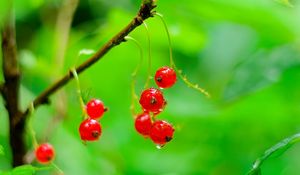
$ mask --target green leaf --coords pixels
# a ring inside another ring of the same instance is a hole
[[[247,175],[261,175],[261,169],[259,168],[257,169],[256,169],[253,171],[249,172],[249,174]]]
[[[36,172],[36,168],[31,165],[21,165],[23,166],[19,166],[13,169],[11,173],[11,175],[32,175]]]
[[[296,143],[300,141],[300,133],[298,133],[296,134],[284,139],[267,150],[265,152],[262,156],[257,159],[253,165],[252,169],[248,172],[248,175],[260,175],[261,173],[260,167],[264,162],[265,161],[272,157],[281,155],[288,149]]]

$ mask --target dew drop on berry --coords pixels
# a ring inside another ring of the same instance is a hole
[[[156,147],[158,150],[163,149],[161,148],[165,145],[157,144]]]

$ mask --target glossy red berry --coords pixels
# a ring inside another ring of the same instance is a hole
[[[144,90],[141,95],[139,102],[141,105],[144,111],[149,112],[157,113],[161,112],[166,104],[166,102],[164,98],[163,93],[158,89],[154,88],[150,88],[145,90]]]
[[[172,68],[165,66],[157,70],[155,76],[155,81],[158,87],[163,88],[168,88],[172,87],[175,83],[177,79],[176,76],[176,72]]]
[[[99,121],[89,118],[85,120],[80,124],[79,130],[80,136],[83,141],[93,141],[99,139],[100,136],[102,132],[102,130],[101,125],[97,122]]]
[[[51,144],[47,143],[42,143],[44,144],[39,145],[35,151],[35,155],[38,162],[43,164],[47,164],[51,162],[53,159],[55,155],[54,149]]]
[[[149,113],[143,113],[139,115],[138,115],[136,119],[135,120],[135,128],[137,131],[139,133],[144,136],[149,136],[150,131],[152,126],[152,123],[151,118]]]
[[[163,145],[172,140],[174,132],[175,131],[172,125],[169,123],[165,121],[161,120],[158,120],[154,122],[150,131],[150,137],[154,143],[158,144],[159,145]]]
[[[100,100],[96,99],[92,99],[87,103],[86,108],[86,110],[87,114],[91,117],[89,118],[97,119],[101,117],[102,117],[103,113],[105,112],[105,108],[103,102]]]

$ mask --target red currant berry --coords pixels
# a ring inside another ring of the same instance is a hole
[[[145,111],[154,112],[152,113],[157,113],[161,112],[166,104],[166,102],[164,98],[163,93],[159,90],[155,88],[151,88],[144,90],[141,95],[139,102],[144,110]]]
[[[103,113],[105,112],[105,108],[103,102],[100,100],[97,99],[93,99],[91,100],[87,103],[86,108],[87,113],[90,117],[94,119],[98,119],[98,118],[102,117]]]
[[[158,120],[153,123],[150,133],[150,136],[153,142],[159,145],[163,145],[172,140],[174,132],[175,131],[172,125],[165,121],[161,120]]]
[[[55,153],[53,147],[48,143],[44,143],[40,145],[39,145],[37,149],[35,151],[35,155],[38,162],[43,164],[47,164],[53,160]]]
[[[172,68],[165,66],[157,70],[155,76],[155,81],[157,85],[161,88],[169,88],[174,85],[177,79],[176,76],[176,72]]]
[[[144,136],[148,136],[150,132],[152,125],[151,117],[150,117],[149,113],[143,113],[139,115],[138,115],[136,119],[135,120],[135,128],[137,131],[139,133]]]
[[[79,130],[80,136],[83,141],[92,141],[97,140],[100,136],[102,132],[102,129],[100,124],[96,120],[89,118],[85,120],[80,124]]]

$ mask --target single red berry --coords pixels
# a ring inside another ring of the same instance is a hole
[[[153,123],[150,133],[150,137],[154,143],[158,144],[159,145],[163,145],[172,140],[174,132],[175,131],[172,125],[169,123],[165,121],[161,120],[158,120]]]
[[[146,113],[143,113],[137,116],[137,118],[135,120],[135,128],[137,131],[139,133],[144,136],[149,136],[150,131],[152,126],[152,122],[151,119],[150,114],[145,112]]]
[[[177,79],[176,76],[176,72],[172,68],[165,66],[157,70],[155,76],[155,81],[158,87],[163,88],[168,88],[172,87],[175,83]]]
[[[97,119],[101,117],[102,117],[102,116],[105,111],[106,110],[102,101],[97,99],[92,99],[87,103],[86,108],[87,114],[91,117],[89,118]]]
[[[38,162],[42,164],[47,164],[52,161],[55,155],[54,149],[51,144],[47,143],[42,143],[44,144],[39,145],[37,149],[35,151],[35,155]]]
[[[83,141],[92,141],[97,140],[100,136],[102,132],[102,129],[100,123],[97,122],[99,121],[89,118],[85,120],[80,124],[79,130],[80,136]]]
[[[141,95],[139,102],[144,110],[145,111],[150,112],[157,113],[161,112],[166,104],[166,102],[164,98],[163,93],[158,89],[154,88],[150,88],[145,90],[144,90]]]

